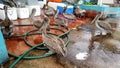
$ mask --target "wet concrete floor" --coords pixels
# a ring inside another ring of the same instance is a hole
[[[89,50],[88,46],[90,45],[91,33],[89,29],[85,29],[81,30],[78,31],[76,30],[71,30],[70,35],[69,33],[70,41],[70,42],[67,48],[68,49],[68,53],[66,57],[59,57],[56,55],[54,55],[50,57],[40,59],[28,60],[22,60],[14,67],[17,68],[76,68],[74,67],[81,68],[120,68],[120,54],[107,49],[106,48],[105,46],[108,46],[110,49],[109,45],[104,44],[98,41],[96,42],[94,42],[95,48],[93,50]],[[30,55],[37,55],[45,53],[47,51],[43,51],[35,50],[33,51],[32,51]],[[5,65],[6,68],[10,66],[9,65],[15,60],[12,60]],[[105,40],[107,39],[102,39]],[[117,45],[116,43],[115,46]],[[119,52],[119,47],[118,50]]]

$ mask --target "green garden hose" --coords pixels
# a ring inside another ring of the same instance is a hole
[[[70,30],[67,26],[61,26],[64,27],[67,31],[66,32],[60,29],[56,28],[49,28],[51,29],[58,30],[64,33],[59,36],[62,36],[66,34],[69,34]],[[17,35],[6,37],[7,39],[12,38],[24,37],[26,33],[24,34]],[[14,25],[17,26],[33,26],[33,24],[22,24],[20,25]],[[56,24],[49,24],[52,26],[59,26]],[[32,34],[28,34],[28,36],[37,34],[35,33],[30,33]],[[38,29],[34,29],[36,30],[32,30],[31,32],[38,31]]]
[[[34,46],[30,44],[27,40],[27,36],[36,30],[32,30],[30,31],[24,36],[24,40],[27,45],[31,47]],[[69,33],[62,30],[55,28],[50,28],[53,29],[60,30],[60,31],[64,33],[57,36],[60,37]],[[38,47],[36,48],[41,50],[42,48],[43,50],[48,48],[44,48]],[[56,36],[58,35],[54,34],[52,35],[56,35]],[[41,34],[41,33],[40,32],[40,34]]]
[[[40,56],[28,56],[30,57],[27,56],[22,58],[27,59],[35,59],[36,57],[36,59]],[[67,46],[69,42],[69,38],[67,34],[66,36],[67,40],[65,42],[66,47]],[[9,53],[9,55],[10,55],[14,57],[18,58],[19,56]],[[43,43],[39,44],[34,46],[39,46],[39,47],[45,44]],[[33,45],[32,47],[34,47]]]
[[[14,26],[33,26],[33,24],[14,24]]]
[[[38,58],[44,58],[52,55],[56,53],[45,53],[45,54],[39,56],[26,56],[31,51],[34,49],[46,50],[46,49],[49,49],[45,47],[42,47],[44,45],[44,43],[41,43],[34,46],[29,43],[27,40],[27,36],[30,36],[30,35],[37,35],[37,34],[42,34],[40,32],[35,32],[35,31],[37,31],[37,29],[32,30],[28,32],[26,34],[22,34],[22,35],[16,35],[16,36],[12,36],[8,38],[24,37],[24,42],[28,45],[31,46],[31,48],[23,54],[21,56],[18,56],[14,54],[9,53],[9,55],[13,56],[13,57],[19,58],[14,62],[10,66],[9,68],[14,68],[15,65],[23,58],[23,59],[38,59]],[[57,28],[50,28],[50,29],[55,29],[55,30],[58,30],[64,33],[59,35],[51,33],[48,32],[48,34],[51,34],[56,36],[58,36],[59,39],[63,39],[61,38],[62,37],[64,36],[66,37],[65,44],[67,46],[69,42],[69,36],[68,35],[69,32],[70,32],[70,29],[66,27],[64,28],[68,30],[66,32],[60,29],[57,29]],[[52,24],[52,26],[57,26],[56,24]],[[27,26],[26,24],[25,26]],[[19,25],[18,25],[19,26]],[[24,26],[24,25],[23,25]],[[34,33],[33,33],[34,32]]]
[[[41,45],[36,45],[38,46],[34,46],[27,51],[25,53],[18,57],[18,58],[15,62],[11,64],[9,68],[14,68],[15,65],[26,55],[35,48]],[[41,56],[37,56],[36,58],[42,58],[52,55],[54,53],[49,54],[51,53],[47,54],[45,54]],[[31,59],[31,58],[30,57],[30,59]]]
[[[11,55],[15,57],[19,57],[18,58],[15,62],[11,64],[9,68],[14,68],[15,65],[23,58],[27,59],[31,59],[44,58],[52,55],[56,53],[47,53],[41,56],[31,56],[27,57],[29,56],[25,57],[25,55],[26,55],[31,51],[37,47],[42,45],[43,44],[34,46],[27,51],[23,54],[21,56],[17,56],[12,54]],[[65,42],[66,47],[67,46],[69,42],[69,38],[67,34],[66,37],[67,35],[67,40]]]

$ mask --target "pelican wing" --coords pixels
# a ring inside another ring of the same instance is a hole
[[[63,13],[63,16],[68,19],[75,20],[76,18],[76,16],[72,14],[69,14]]]
[[[43,37],[43,42],[48,45],[45,45],[51,50],[55,52],[64,56],[65,54],[63,53],[67,51],[62,50],[66,48],[63,48],[64,44],[63,46],[63,42],[61,43],[56,36],[50,35],[50,34],[46,36],[45,35],[41,36]],[[61,46],[62,46],[63,47],[61,47]]]
[[[63,19],[59,17],[55,18],[55,23],[56,23],[60,25],[65,25],[66,23],[67,22]]]
[[[58,45],[60,49],[59,51],[63,54],[61,55],[64,55],[64,57],[67,53],[67,49],[63,40],[57,37],[52,35],[54,40],[55,40]]]
[[[61,45],[62,51],[64,54],[67,54],[67,49],[63,40],[62,39],[58,39],[59,41],[57,42]]]
[[[106,30],[111,30],[111,25],[108,23],[102,22],[98,22],[98,25],[102,28]]]
[[[51,16],[55,14],[55,9],[49,6],[46,7],[48,8],[44,10],[44,13],[49,16]]]
[[[65,0],[70,4],[75,4],[75,0]]]

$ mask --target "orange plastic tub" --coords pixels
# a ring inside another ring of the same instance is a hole
[[[48,0],[51,2],[62,2],[62,0]]]

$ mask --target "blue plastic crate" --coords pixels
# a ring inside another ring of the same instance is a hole
[[[65,12],[68,14],[73,14],[74,10],[72,6],[71,8],[67,8]],[[62,14],[62,12],[64,8],[65,7],[59,6],[57,6],[58,11],[59,9],[59,14]]]
[[[0,64],[1,64],[5,63],[8,59],[8,54],[5,43],[1,30],[0,28]]]

